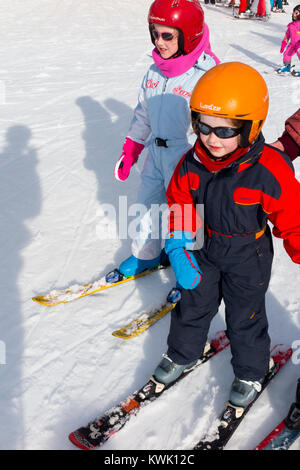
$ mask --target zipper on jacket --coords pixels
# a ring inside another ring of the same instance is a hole
[[[167,85],[169,79],[167,76],[163,87],[162,94],[163,95],[165,93]],[[162,100],[161,98],[160,107],[161,108],[162,106]],[[160,121],[158,126],[159,128],[160,130]],[[160,111],[159,116],[161,116],[161,112]]]
[[[164,93],[166,89],[166,88],[169,78],[166,78],[164,86],[162,92]]]

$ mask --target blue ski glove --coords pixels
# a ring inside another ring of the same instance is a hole
[[[176,231],[170,233],[165,243],[165,251],[169,258],[171,265],[176,277],[177,281],[182,288],[187,289],[193,289],[198,286],[202,279],[202,272],[193,253],[186,248],[191,244],[192,240],[190,232]]]

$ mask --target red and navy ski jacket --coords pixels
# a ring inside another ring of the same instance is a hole
[[[268,220],[273,224],[273,235],[283,239],[285,249],[295,263],[300,263],[300,184],[295,177],[292,163],[287,156],[275,148],[265,144],[263,136],[261,134],[256,142],[240,157],[224,168],[216,172],[209,171],[199,158],[194,147],[183,156],[176,169],[167,190],[167,197],[170,210],[170,232],[190,227],[190,231],[195,231],[200,222],[196,210],[196,204],[204,204],[204,220],[207,236],[214,232],[230,239],[243,238],[256,239],[264,233]]]

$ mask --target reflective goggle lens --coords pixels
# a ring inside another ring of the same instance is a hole
[[[212,127],[199,121],[198,124],[198,128],[201,134],[208,135],[213,132],[217,137],[224,139],[231,138],[236,136],[240,134],[242,130],[241,128],[221,127]]]
[[[152,31],[152,35],[154,39],[155,40],[156,40],[160,37],[162,37],[163,40],[167,41],[171,41],[173,40],[175,36],[171,33],[166,32],[160,33],[155,30]]]

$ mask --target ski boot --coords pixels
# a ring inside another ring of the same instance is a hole
[[[156,368],[154,374],[154,379],[158,382],[167,385],[173,382],[179,378],[183,373],[194,367],[198,360],[196,360],[188,364],[183,365],[179,365],[172,361],[167,355],[168,354],[163,354],[163,358]]]
[[[300,71],[297,71],[293,69],[292,68],[291,73],[292,75],[296,77],[300,77]]]
[[[287,418],[285,418],[285,423],[288,428],[294,430],[300,430],[300,404],[297,405],[297,403],[293,403],[290,408]]]
[[[148,260],[138,259],[133,255],[131,256],[121,263],[119,269],[115,269],[106,275],[106,282],[111,283],[115,283],[120,281],[125,278],[138,274],[146,270],[154,268],[160,265],[165,266],[169,266],[170,264],[168,257],[163,249],[158,257]]]
[[[288,428],[294,430],[300,430],[300,377],[298,380],[296,395],[296,402],[291,405],[287,418],[285,419],[285,423]]]
[[[261,391],[263,379],[256,381],[248,381],[235,378],[232,384],[229,399],[230,403],[237,407],[245,408],[256,398],[257,394]]]
[[[153,259],[147,260],[139,259],[132,255],[127,259],[120,264],[119,270],[124,277],[127,277],[138,274],[148,269],[154,268],[160,264],[160,255],[157,257]]]
[[[287,75],[285,74],[290,74],[291,72],[291,68],[290,64],[286,64],[288,65],[284,65],[280,68],[275,71],[279,74]]]

